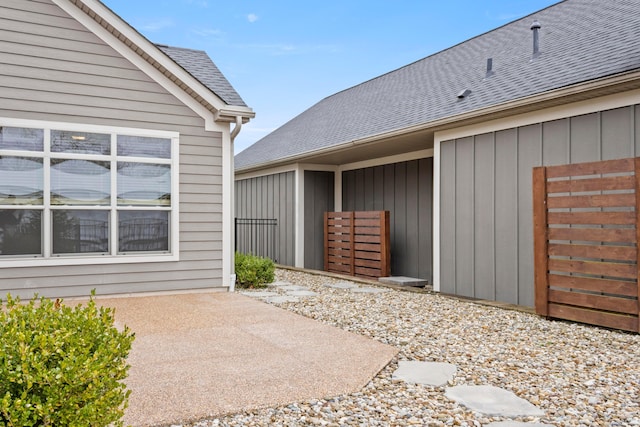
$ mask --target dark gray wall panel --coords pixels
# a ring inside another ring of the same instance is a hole
[[[532,168],[541,165],[554,165],[630,157],[640,153],[640,109],[637,105],[500,131],[490,134],[442,142],[440,148],[441,157],[440,220],[441,228],[440,261],[441,271],[440,284],[442,292],[489,299],[530,306],[534,305],[533,264],[532,194]]]
[[[294,266],[295,260],[295,252],[294,248],[295,238],[295,172],[282,173],[235,181],[235,218],[270,219],[274,218],[278,220],[277,245],[276,259],[279,264]]]
[[[456,168],[455,141],[442,142],[440,149],[440,234],[440,288],[441,292],[451,294],[455,293],[456,275],[455,259],[456,245],[456,230],[455,226],[456,206],[455,202]]]
[[[473,183],[474,175],[474,151],[473,138],[467,138],[456,141],[456,149],[456,210],[456,291],[457,295],[474,297],[474,222],[473,218],[474,206],[474,187]]]
[[[633,123],[633,110],[629,107],[605,111],[601,113],[602,145],[602,160],[616,159],[634,156]]]
[[[433,159],[429,158],[343,172],[343,211],[382,210],[390,210],[391,264],[391,275],[403,275],[422,278],[432,282],[432,209]]]
[[[600,154],[601,150],[600,143],[600,127],[599,123],[600,113],[592,113],[571,118],[571,132],[570,140],[571,148],[570,159],[571,163],[576,163],[596,161],[600,160]]]
[[[312,171],[304,171],[305,190],[304,195],[305,200],[304,205],[304,236],[305,246],[304,267],[319,270],[324,270],[324,213],[334,211],[334,172]]]
[[[518,157],[517,146],[517,129],[495,132],[495,185],[496,189],[495,196],[495,234],[496,300],[508,302],[516,302],[518,297],[517,288],[518,272],[517,241],[518,237],[517,216],[517,161]]]
[[[518,137],[518,250],[518,303],[527,306],[534,306],[533,265],[533,226],[532,175],[532,167],[542,165],[542,126],[538,124],[519,128]]]
[[[475,166],[474,171],[474,196],[475,200],[474,207],[474,269],[475,297],[490,300],[495,299],[495,253],[494,238],[495,234],[494,209],[494,172],[495,165],[494,134],[489,134],[475,136],[474,159]]]

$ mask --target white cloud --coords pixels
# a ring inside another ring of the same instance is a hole
[[[251,23],[252,23],[256,22],[259,18],[256,14],[252,13],[251,12],[248,16],[247,14],[247,20]]]
[[[191,32],[199,36],[208,37],[220,37],[224,35],[224,33],[222,30],[210,28],[193,28],[195,29],[191,29]]]
[[[144,31],[153,32],[161,31],[161,30],[175,26],[175,23],[171,19],[165,18],[167,19],[162,19],[155,21],[148,22],[140,26],[140,29]]]

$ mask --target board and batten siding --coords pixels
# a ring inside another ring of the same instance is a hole
[[[49,0],[3,0],[0,9],[0,117],[180,132],[180,261],[168,262],[12,268],[0,268],[0,295],[10,293],[30,297],[36,289],[42,295],[54,297],[88,295],[94,287],[98,294],[151,291],[222,288],[222,133],[205,131],[203,119]]]
[[[532,167],[625,158],[640,155],[640,105],[630,106],[446,141],[440,144],[440,292],[528,306],[534,306],[532,175]]]
[[[309,269],[324,270],[324,213],[334,211],[334,172],[320,171],[304,171],[304,196],[305,200],[304,205],[304,267]]]
[[[424,279],[431,283],[433,279],[433,254],[432,250],[433,222],[432,214],[433,200],[433,157],[353,170],[343,172],[343,211],[369,211],[390,210],[391,272],[392,276],[406,276]]]
[[[261,219],[278,219],[276,259],[278,264],[293,266],[295,262],[295,171],[286,172],[239,180],[235,180],[235,218]]]

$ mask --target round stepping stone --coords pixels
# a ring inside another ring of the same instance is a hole
[[[484,427],[556,427],[550,424],[536,423],[530,423],[514,421],[502,421],[498,422],[493,422],[485,425]]]
[[[504,389],[492,386],[467,386],[463,385],[445,389],[445,396],[472,410],[488,415],[495,416],[515,417],[522,416],[544,416],[545,412],[525,400],[518,397],[513,393]]]
[[[388,289],[369,287],[359,287],[357,288],[353,288],[352,287],[351,292],[358,293],[367,293],[372,294],[388,292]]]
[[[403,380],[406,382],[439,387],[446,385],[448,381],[453,379],[457,369],[455,365],[447,363],[411,361],[399,361],[398,368],[393,374],[392,378]]]
[[[346,282],[341,282],[337,283],[328,283],[322,284],[326,287],[337,289],[351,289],[358,288],[359,286],[355,284]]]

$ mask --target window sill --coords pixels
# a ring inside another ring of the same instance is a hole
[[[12,258],[0,259],[0,269],[8,268],[31,267],[60,266],[87,265],[124,264],[139,263],[168,262],[180,260],[178,254],[162,254],[154,253],[152,254],[143,254],[115,256],[108,255],[94,256],[70,257],[72,256],[46,258]]]

